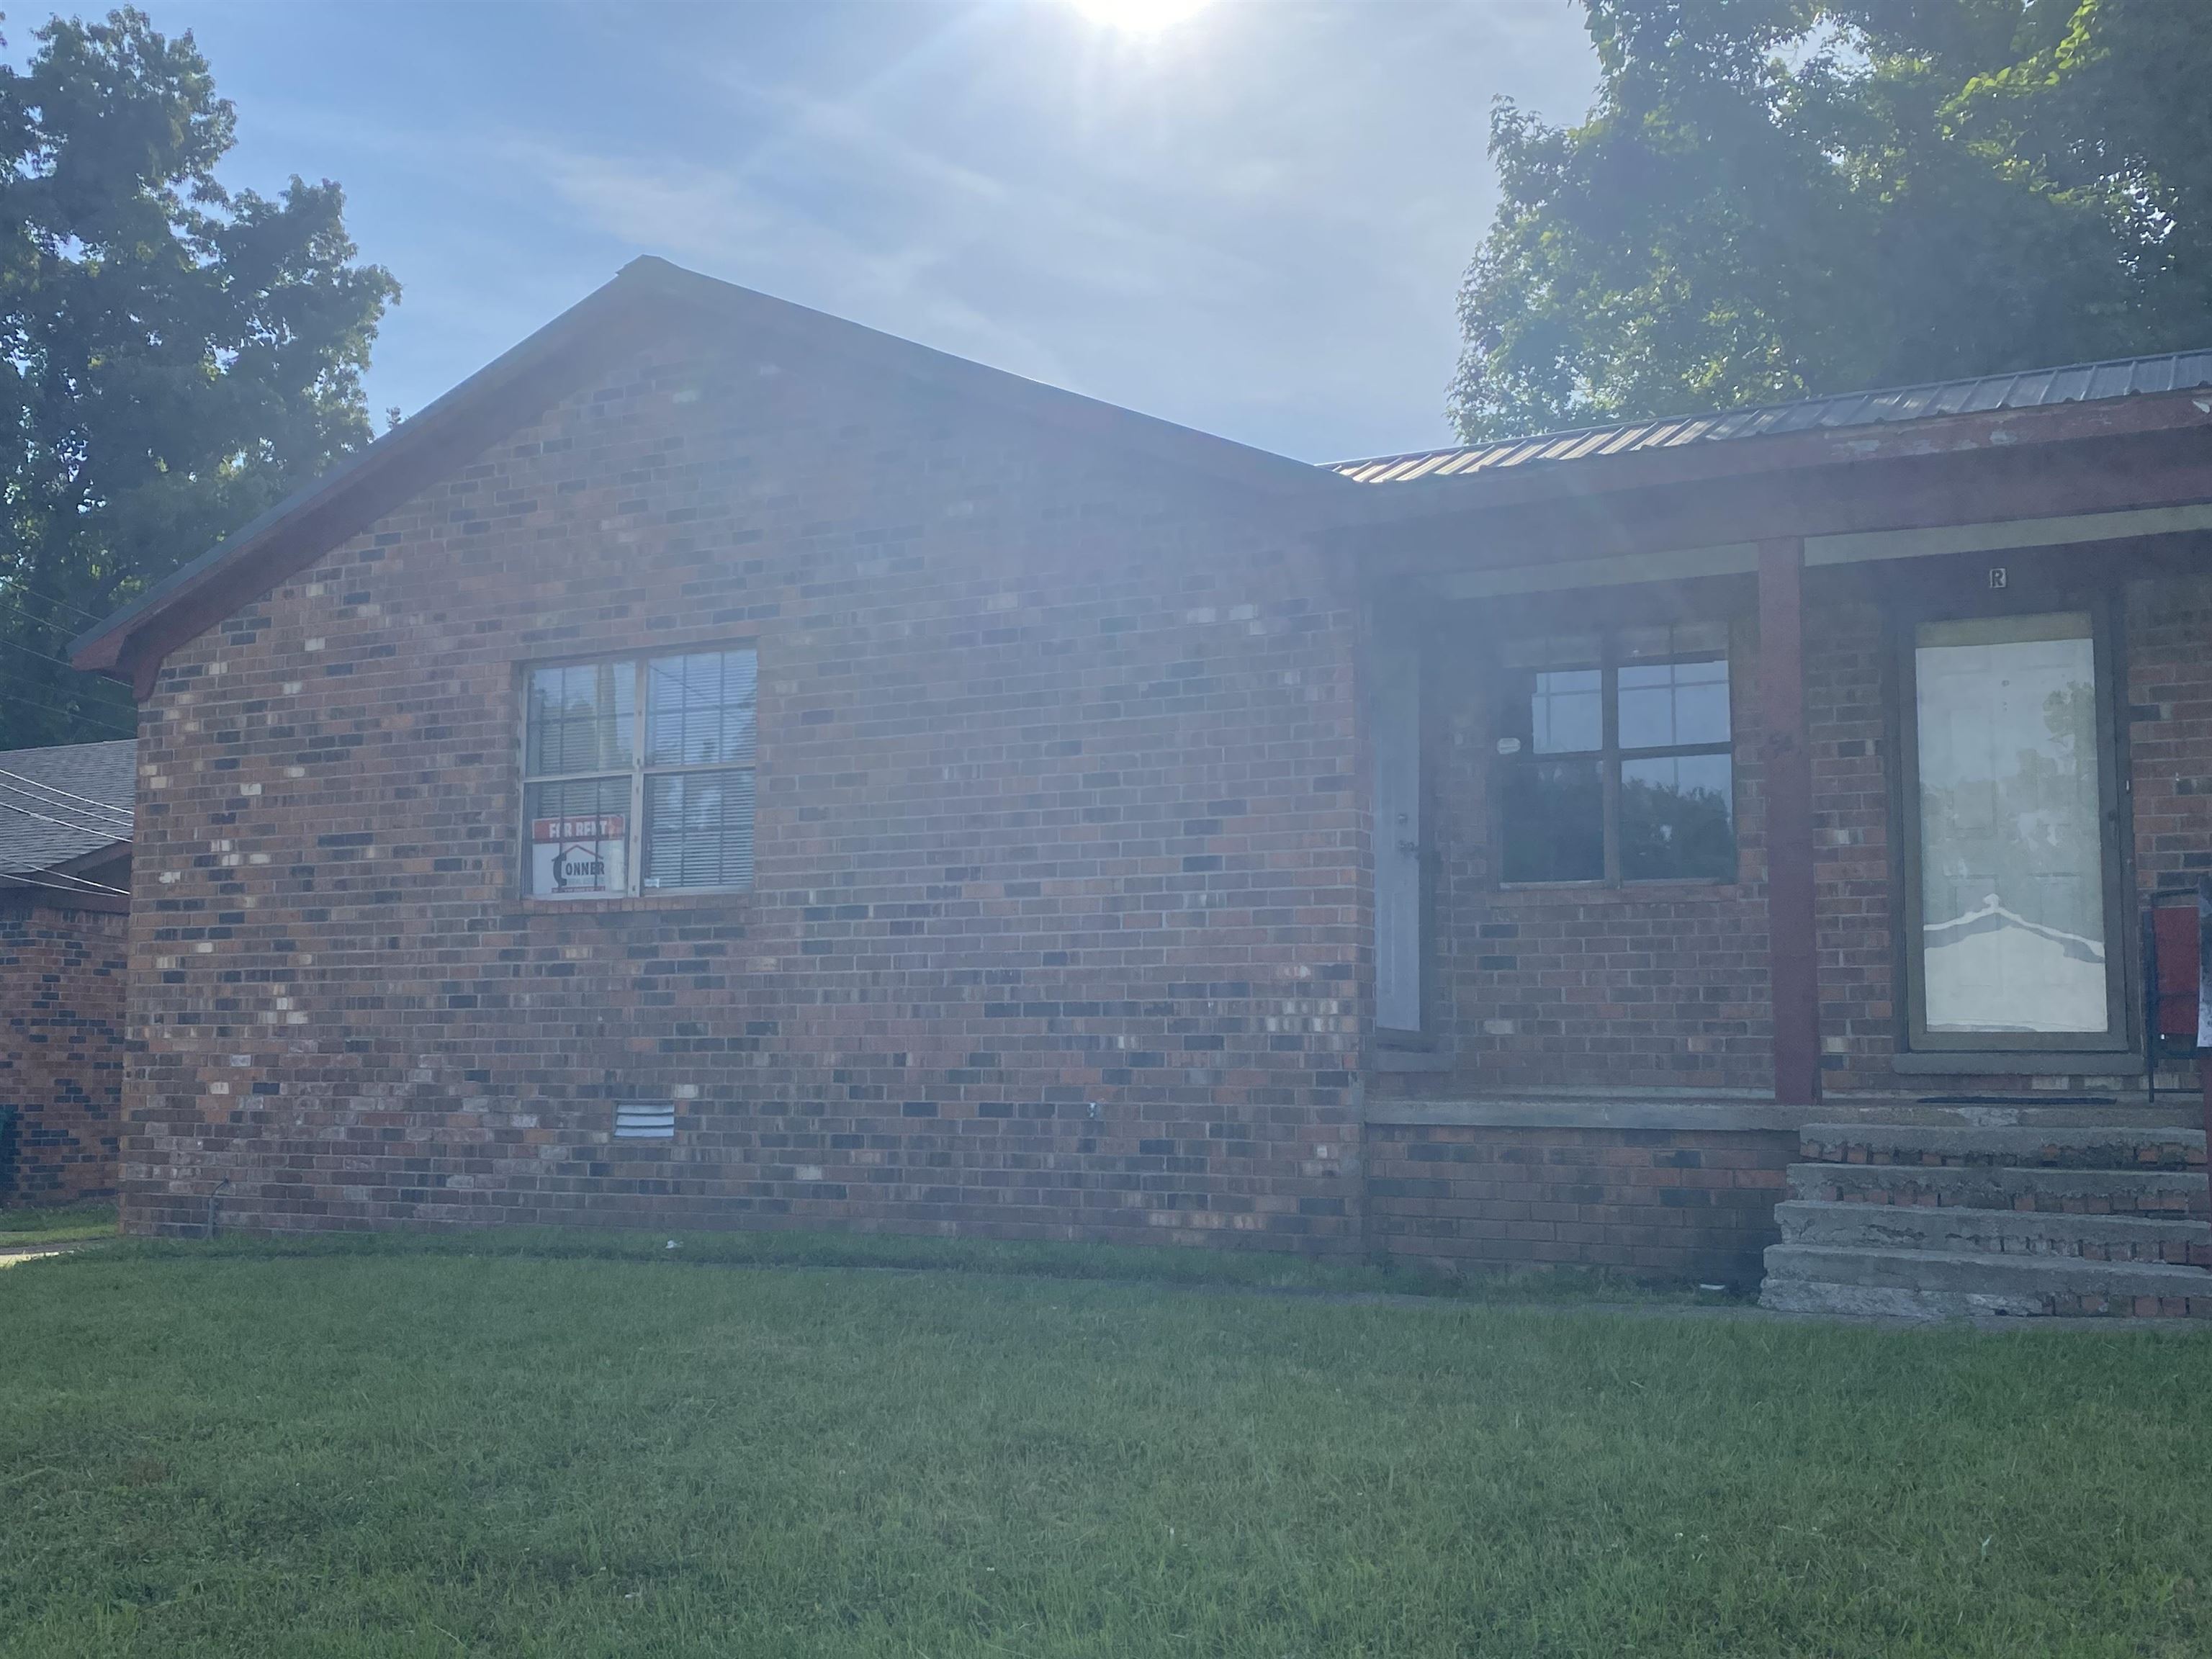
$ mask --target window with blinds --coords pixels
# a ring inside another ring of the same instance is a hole
[[[526,892],[539,897],[586,899],[668,890],[726,890],[750,889],[753,880],[757,653],[749,648],[534,666],[526,672],[524,830]]]

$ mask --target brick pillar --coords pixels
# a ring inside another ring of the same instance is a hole
[[[1760,640],[1758,682],[1761,720],[1774,1060],[1774,1097],[1778,1103],[1810,1106],[1818,1101],[1820,1050],[1810,756],[1807,739],[1802,642],[1803,542],[1793,538],[1760,544],[1758,574]]]

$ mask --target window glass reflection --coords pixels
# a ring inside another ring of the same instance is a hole
[[[1533,676],[1529,701],[1531,748],[1539,754],[1595,751],[1603,745],[1602,672],[1598,669],[1540,672]]]
[[[1502,817],[1504,828],[1502,875],[1507,882],[1595,881],[1605,875],[1603,790],[1600,761],[1594,759],[1525,760],[1506,769]]]
[[[1656,664],[1624,664],[1618,672],[1619,742],[1624,750],[1728,743],[1730,736],[1728,665],[1724,659]]]
[[[1624,879],[1733,878],[1737,871],[1732,811],[1732,764],[1727,754],[1639,759],[1624,762],[1621,768],[1620,837],[1621,874]]]

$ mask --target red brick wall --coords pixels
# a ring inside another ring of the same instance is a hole
[[[1485,631],[1467,636],[1474,648],[1443,653],[1430,684],[1439,710],[1431,726],[1437,845],[1440,854],[1434,947],[1457,1073],[1419,1085],[1391,1079],[1391,1091],[1483,1092],[1582,1084],[1622,1089],[1764,1087],[1771,1077],[1771,1006],[1767,990],[1763,813],[1758,755],[1755,634],[1737,625],[1730,647],[1741,879],[1564,889],[1502,888],[1498,882],[1488,795],[1495,763],[1495,682]]]
[[[1367,933],[1364,834],[1353,772],[1352,606],[1289,512],[1260,495],[821,365],[770,365],[736,342],[665,349],[580,394],[171,659],[148,708],[133,951],[138,971],[125,1210],[132,1231],[191,1230],[222,1179],[225,1224],[275,1230],[544,1220],[648,1225],[825,1224],[1351,1249],[1358,1236],[1356,1079]],[[562,906],[518,898],[517,664],[599,652],[755,642],[761,671],[757,891]],[[677,1141],[610,1143],[616,1099],[676,1098]]]
[[[2130,669],[2128,692],[2138,883],[2146,892],[2168,894],[2192,891],[2203,874],[2212,872],[2212,577],[2200,574],[2132,582],[2126,590],[2125,635]]]
[[[1796,1134],[1785,1132],[1370,1126],[1368,1224],[1376,1250],[1456,1267],[1490,1270],[1564,1266],[1607,1268],[1644,1277],[1756,1285],[1761,1274],[1761,1251],[1778,1238],[1772,1212],[1784,1193],[1784,1170],[1798,1156]]]
[[[0,1199],[45,1204],[112,1197],[116,1192],[120,1103],[125,1060],[125,1018],[128,921],[123,915],[49,908],[17,900],[0,908],[0,1104],[15,1108],[13,1177]]]

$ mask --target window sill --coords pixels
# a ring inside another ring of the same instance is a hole
[[[1723,878],[1682,878],[1618,883],[1601,881],[1543,883],[1497,883],[1492,890],[1499,896],[1540,897],[1549,896],[1588,899],[1600,897],[1633,900],[1683,895],[1735,896],[1744,884],[1740,879]]]
[[[2142,1055],[2123,1050],[2066,1051],[2039,1049],[2029,1050],[1899,1052],[1891,1056],[1892,1071],[1906,1075],[2140,1076],[2144,1068]]]
[[[526,914],[594,916],[688,908],[720,908],[753,901],[756,890],[751,888],[704,888],[602,897],[561,898],[527,895],[520,896],[517,902]]]
[[[1389,1046],[1377,1042],[1370,1051],[1366,1060],[1366,1070],[1375,1073],[1438,1073],[1452,1072],[1457,1061],[1453,1053],[1433,1048],[1413,1048]]]

